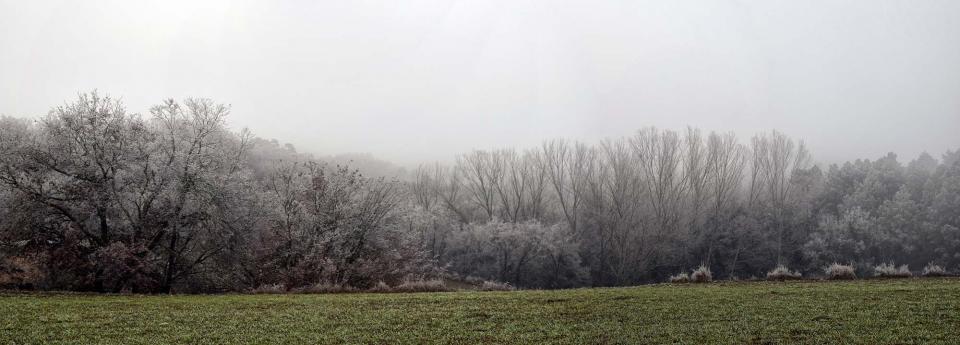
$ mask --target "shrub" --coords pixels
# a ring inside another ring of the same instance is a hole
[[[280,294],[288,292],[286,288],[281,282],[276,284],[263,284],[252,290],[251,292],[255,294]]]
[[[36,261],[26,257],[11,257],[4,259],[0,259],[0,288],[31,289],[36,288],[46,278],[41,267]]]
[[[676,283],[674,284],[683,283],[689,283],[690,279],[688,274],[684,272],[682,272],[670,277],[669,279],[670,283]]]
[[[712,274],[710,268],[702,264],[690,274],[690,281],[696,283],[706,283],[712,281]]]
[[[474,276],[468,276],[463,280],[467,283],[473,285],[481,285],[486,281],[482,279]]]
[[[333,284],[325,282],[323,283],[318,283],[313,285],[302,287],[297,288],[292,290],[292,292],[297,293],[319,294],[328,293],[344,293],[355,292],[358,290],[353,287],[348,285],[338,284]]]
[[[894,266],[891,262],[890,264],[884,263],[874,267],[874,275],[878,277],[897,278],[901,278],[912,277],[912,274],[909,269],[907,265],[902,265],[898,267]]]
[[[389,285],[382,281],[379,281],[377,284],[367,290],[368,292],[377,293],[386,293],[393,292],[393,287],[392,289]]]
[[[399,292],[438,292],[453,291],[453,289],[447,287],[442,279],[433,279],[431,280],[409,280],[402,283],[394,288],[394,291]]]
[[[512,291],[516,289],[508,283],[504,283],[493,281],[484,281],[480,287],[480,291]]]
[[[942,266],[936,265],[932,263],[928,263],[923,270],[922,275],[926,277],[942,277],[950,275]]]
[[[834,263],[825,268],[825,272],[827,276],[827,279],[835,280],[842,279],[856,279],[856,275],[854,267],[851,265],[843,265],[838,263]]]
[[[780,281],[801,279],[802,275],[800,272],[794,271],[790,271],[788,267],[782,264],[780,264],[774,269],[768,272],[766,276],[766,280],[775,280]]]
[[[913,275],[908,266],[909,265],[902,265],[897,268],[897,276],[902,277],[912,277]]]

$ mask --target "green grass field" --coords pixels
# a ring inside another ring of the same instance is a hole
[[[960,344],[960,280],[952,278],[937,279],[869,280],[843,282],[743,283],[721,283],[683,286],[657,285],[628,288],[583,289],[559,291],[467,292],[404,294],[139,296],[47,294],[0,294],[0,343],[155,344],[170,343],[215,344],[317,343],[322,344],[373,343],[535,344],[540,343],[588,344],[705,343],[760,344],[796,343],[915,344],[927,343]]]

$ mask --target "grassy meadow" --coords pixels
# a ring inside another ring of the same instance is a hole
[[[736,344],[960,344],[960,280],[955,278],[838,281],[737,282],[696,285],[669,285],[548,291],[418,293],[410,294],[245,295],[112,295],[0,293],[0,344],[262,344],[285,343],[322,344],[394,344],[398,343],[509,344],[694,344],[713,343]]]

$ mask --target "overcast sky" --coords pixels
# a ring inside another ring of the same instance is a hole
[[[877,157],[893,150],[906,162],[923,150],[938,156],[946,150],[960,148],[960,1],[767,1],[382,1],[32,1],[0,0],[0,114],[37,117],[81,92],[96,89],[123,98],[130,111],[143,113],[164,98],[207,97],[234,106],[229,122],[233,128],[249,127],[259,136],[291,142],[301,150],[322,154],[365,152],[402,164],[449,158],[472,148],[525,147],[556,137],[588,140],[627,135],[644,126],[679,129],[687,125],[748,135],[773,128],[806,140],[818,162]]]

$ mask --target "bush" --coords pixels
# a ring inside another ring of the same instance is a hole
[[[484,281],[480,287],[480,291],[513,291],[516,289],[508,283],[502,283],[494,281]]]
[[[907,265],[902,265],[898,267],[894,266],[891,262],[890,264],[885,263],[874,267],[874,275],[878,277],[895,278],[903,278],[912,277],[912,274],[909,269]]]
[[[26,257],[11,257],[4,259],[0,259],[0,288],[31,289],[37,288],[40,283],[46,278],[41,267],[36,261]]]
[[[356,292],[357,289],[349,285],[325,283],[318,283],[313,285],[302,287],[297,288],[292,290],[292,292],[297,293],[317,294],[330,293],[345,293]]]
[[[676,283],[674,284],[685,283],[689,283],[690,281],[689,275],[686,273],[682,272],[670,277],[669,279],[670,283]]]
[[[447,287],[443,280],[437,279],[431,280],[409,280],[402,283],[394,288],[394,291],[399,292],[440,292],[453,291],[453,289]]]
[[[690,281],[696,283],[706,283],[712,281],[712,274],[710,268],[702,264],[690,274]]]
[[[788,267],[782,264],[780,264],[774,269],[768,272],[766,276],[766,280],[775,280],[780,281],[801,279],[802,275],[800,272],[794,271],[790,271]]]
[[[468,276],[463,280],[467,283],[473,285],[481,285],[486,281],[481,278],[480,278],[473,276]]]
[[[284,284],[278,283],[276,284],[263,284],[252,290],[251,292],[255,294],[282,294],[288,292]]]
[[[940,277],[949,276],[949,273],[941,266],[930,263],[925,266],[923,270],[922,275],[926,277]]]
[[[382,281],[379,281],[377,284],[367,290],[368,292],[377,293],[386,293],[393,292],[393,287],[392,289],[389,285]]]
[[[851,265],[843,265],[838,263],[834,263],[824,269],[828,279],[834,280],[845,279],[856,279],[856,275],[854,267]]]

